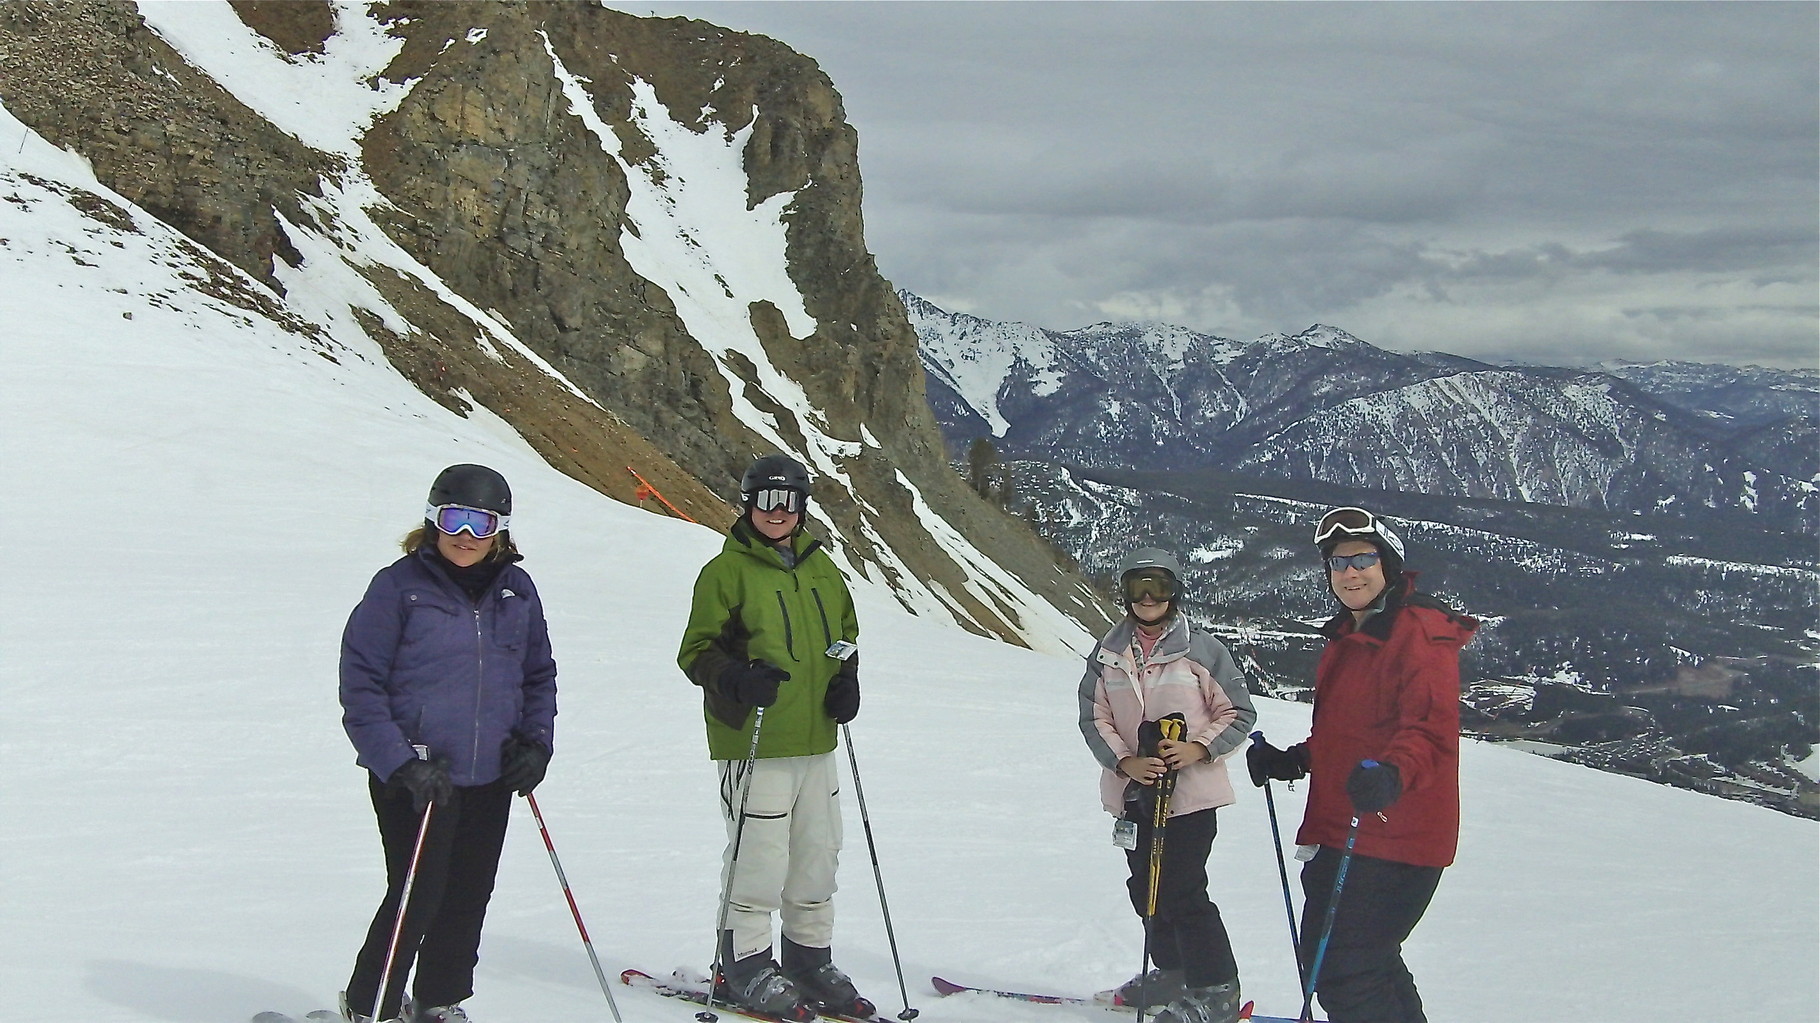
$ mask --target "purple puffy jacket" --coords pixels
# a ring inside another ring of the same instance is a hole
[[[357,752],[357,762],[384,780],[414,755],[413,744],[427,745],[433,757],[446,757],[456,786],[486,785],[501,776],[501,745],[513,730],[551,749],[555,713],[556,673],[540,598],[528,574],[513,563],[502,568],[477,605],[422,551],[405,556],[376,574],[344,630],[340,662],[340,692],[344,727]]]

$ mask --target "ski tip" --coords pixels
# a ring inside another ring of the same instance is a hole
[[[1242,1021],[1251,1019],[1255,1008],[1255,1002],[1251,1001],[1247,1001],[1241,1008],[1236,1018]]]
[[[273,1011],[265,1011],[257,1014],[251,1018],[251,1023],[297,1023],[294,1017],[284,1013]]]
[[[938,995],[946,996],[967,990],[965,986],[954,983],[938,976],[933,976],[931,980],[931,984]]]
[[[629,985],[639,981],[649,981],[653,979],[648,974],[636,969],[625,969],[620,976],[621,983]]]

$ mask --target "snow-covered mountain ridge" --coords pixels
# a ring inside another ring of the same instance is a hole
[[[1820,458],[1809,443],[1820,420],[1820,374],[1684,364],[1620,367],[1611,371],[1489,365],[1441,353],[1393,354],[1329,325],[1242,342],[1161,325],[1099,324],[1067,332],[948,313],[926,300],[904,293],[931,382],[929,400],[954,447],[988,436],[1001,454],[1100,467],[1225,470],[1375,489],[1515,500],[1627,512],[1742,512],[1781,527],[1820,534]]]
[[[1610,367],[1611,371],[1488,365],[1439,354],[1395,355],[1329,326],[1242,342],[1153,325],[1101,325],[1055,332],[949,314],[914,295],[904,299],[923,338],[931,401],[957,449],[988,434],[1007,464],[1011,502],[1089,573],[1106,579],[1133,538],[1184,553],[1200,619],[1251,650],[1256,679],[1269,691],[1303,696],[1317,642],[1307,623],[1325,618],[1330,604],[1306,546],[1306,522],[1325,504],[1361,502],[1397,517],[1426,585],[1487,622],[1469,650],[1466,717],[1474,729],[1580,762],[1820,817],[1820,786],[1806,769],[1820,740],[1819,638],[1820,562],[1815,553],[1815,482],[1820,480],[1820,374],[1684,364]],[[987,434],[989,408],[1001,426]]]

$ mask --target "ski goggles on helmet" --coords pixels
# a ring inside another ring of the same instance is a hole
[[[492,537],[508,526],[509,517],[492,511],[465,506],[449,504],[445,505],[428,505],[425,516],[441,532],[452,536],[465,531],[478,540]]]
[[[1325,559],[1329,571],[1334,574],[1341,574],[1349,568],[1364,571],[1381,560],[1382,555],[1379,551],[1373,550],[1345,556],[1333,555]]]
[[[1147,599],[1157,602],[1168,602],[1176,597],[1176,581],[1170,573],[1159,569],[1146,569],[1126,574],[1121,583],[1123,597],[1126,603],[1136,603]]]
[[[780,511],[787,513],[794,513],[802,511],[803,495],[800,491],[784,488],[767,488],[753,492],[750,497],[751,502],[758,510],[767,512]]]
[[[1344,507],[1334,509],[1325,514],[1317,525],[1314,534],[1314,542],[1321,546],[1331,540],[1352,538],[1369,539],[1375,541],[1379,539],[1378,519],[1370,512],[1358,507]]]

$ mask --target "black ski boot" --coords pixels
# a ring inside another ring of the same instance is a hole
[[[1148,1009],[1167,1005],[1185,992],[1183,970],[1154,968],[1145,973],[1135,976],[1117,988],[1097,993],[1094,1000],[1099,1003],[1127,1007],[1143,1006]]]
[[[1154,1023],[1235,1023],[1239,1019],[1240,1001],[1239,987],[1236,980],[1225,984],[1196,988],[1188,988],[1154,1019]]]
[[[339,997],[339,1006],[342,1018],[350,1023],[374,1023],[373,1017],[355,1011],[350,1005],[347,992],[343,991]],[[399,1016],[378,1021],[378,1023],[408,1023],[412,1010],[410,998],[406,996],[403,1000]]]
[[[874,1015],[877,1010],[874,1004],[860,995],[849,977],[831,963],[831,949],[799,945],[786,936],[784,941],[783,972],[795,984],[803,999],[823,1011],[834,1014],[865,1017]]]
[[[816,1018],[816,1013],[775,961],[769,948],[738,961],[732,958],[730,932],[723,932],[721,973],[715,979],[713,995],[716,1001],[770,1015],[792,1023],[805,1023]]]

